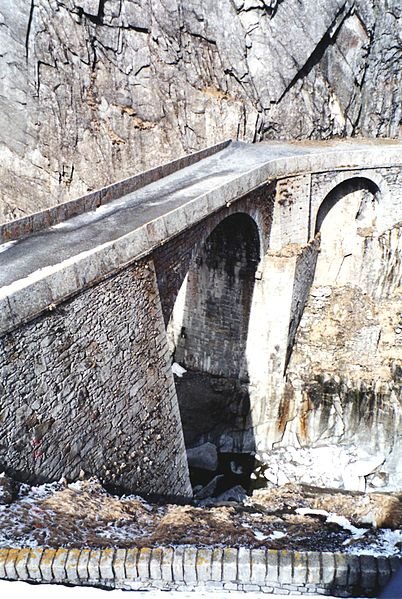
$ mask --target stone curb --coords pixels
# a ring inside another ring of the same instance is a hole
[[[86,549],[44,548],[0,549],[0,578],[4,579],[76,585],[88,585],[131,590],[149,589],[182,590],[192,590],[196,588],[269,592],[277,594],[330,594],[344,597],[363,596],[376,596],[402,565],[402,556],[385,557],[361,556],[322,552],[306,552],[226,547],[222,548],[185,546],[132,549]]]

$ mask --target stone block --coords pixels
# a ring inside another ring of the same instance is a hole
[[[266,581],[269,585],[269,583],[277,583],[279,578],[279,553],[277,550],[267,549],[267,568]]]
[[[128,580],[134,580],[138,578],[137,561],[139,553],[138,547],[133,549],[128,549],[126,553],[125,566],[126,576]]]
[[[172,569],[173,575],[173,580],[179,582],[184,580],[184,547],[175,547],[174,550]]]
[[[257,592],[261,591],[261,587],[259,585],[253,584],[246,584],[244,585],[243,586],[243,590],[246,592]]]
[[[210,581],[205,582],[205,588],[208,589],[214,589],[214,590],[223,588],[223,583],[222,581],[212,580]]]
[[[40,563],[40,567],[42,578],[42,580],[47,581],[53,581],[54,579],[53,568],[52,568],[55,557],[57,551],[54,549],[45,549],[43,553],[42,558]]]
[[[42,579],[41,574],[40,567],[40,563],[43,552],[43,549],[35,548],[36,549],[31,549],[28,560],[27,567],[30,580],[35,580],[39,581]]]
[[[113,580],[114,578],[113,564],[115,549],[108,548],[101,551],[99,564],[100,576],[102,580]]]
[[[250,579],[251,583],[261,586],[265,584],[267,573],[267,557],[265,549],[251,549],[251,574]]]
[[[184,579],[187,584],[193,584],[197,582],[197,572],[196,567],[197,553],[197,549],[194,547],[186,547],[184,553],[183,565],[184,573]]]
[[[234,548],[226,548],[223,550],[222,573],[222,580],[226,582],[227,581],[236,581],[238,577],[237,572],[237,568],[238,550]]]
[[[393,576],[402,566],[402,558],[399,556],[392,556],[389,558],[389,562],[392,574]]]
[[[378,585],[379,589],[383,589],[391,579],[391,569],[388,557],[378,556],[377,559],[378,581]]]
[[[251,552],[249,548],[241,547],[238,550],[238,579],[240,583],[246,584],[250,583],[251,579]]]
[[[173,554],[174,550],[170,547],[165,547],[163,550],[161,562],[161,567],[162,577],[163,581],[168,582],[173,581],[172,562],[173,564]]]
[[[113,570],[115,579],[122,580],[126,578],[125,566],[126,554],[126,549],[116,549],[113,562]]]
[[[141,580],[150,580],[150,567],[151,553],[151,549],[146,547],[139,550],[139,555],[137,561],[137,565],[138,575]]]
[[[161,567],[161,563],[163,551],[161,547],[152,548],[150,561],[149,565],[150,571],[150,578],[153,580],[160,580],[162,577]]]
[[[88,564],[89,562],[91,550],[89,549],[82,549],[79,558],[77,566],[77,570],[78,578],[82,581],[87,581],[89,578]]]
[[[356,587],[360,585],[361,575],[361,564],[359,556],[355,555],[349,555],[347,560],[348,564],[347,587],[350,588]],[[338,584],[337,577],[335,573],[335,579]]]
[[[238,589],[238,584],[236,583],[231,582],[227,582],[223,584],[223,589],[224,587],[225,591],[237,591]]]
[[[338,553],[334,554],[336,571],[335,581],[337,587],[346,587],[348,582],[348,556]]]
[[[202,548],[198,549],[196,562],[197,578],[199,582],[203,582],[211,580],[212,570],[212,549],[208,548]]]
[[[278,579],[281,584],[291,584],[293,577],[293,556],[292,552],[286,550],[282,550],[278,552],[279,562],[279,574]]]
[[[320,553],[316,552],[307,552],[307,565],[308,569],[307,574],[307,582],[313,584],[319,584],[321,581],[321,566]]]
[[[30,549],[28,548],[24,548],[20,550],[16,560],[16,564],[15,565],[18,578],[24,580],[29,578],[27,567],[28,557],[29,557]],[[1,569],[1,564],[0,567]]]
[[[18,576],[16,569],[16,562],[19,553],[19,549],[10,549],[7,555],[7,557],[4,565],[7,579],[16,580]]]
[[[52,566],[53,576],[56,581],[66,581],[67,577],[65,566],[68,554],[68,550],[63,548],[59,548],[56,552],[53,561]]]
[[[294,584],[299,585],[305,584],[307,580],[307,572],[308,568],[307,557],[304,552],[294,551],[293,554],[293,575],[292,579]]]
[[[100,568],[101,550],[92,549],[89,556],[88,565],[88,572],[90,580],[99,580],[101,575],[100,574]]]
[[[375,557],[368,555],[360,555],[361,579],[361,586],[365,591],[369,591],[376,588],[377,584],[377,562]]]
[[[223,555],[223,550],[219,548],[214,548],[212,553],[211,572],[211,581],[222,581],[222,577]]]
[[[335,560],[334,555],[328,552],[321,552],[322,574],[322,584],[329,584],[334,583],[336,570],[335,569]]]
[[[71,582],[77,583],[79,581],[77,568],[78,562],[80,555],[80,549],[70,549],[68,552],[65,568],[66,568],[67,580]]]

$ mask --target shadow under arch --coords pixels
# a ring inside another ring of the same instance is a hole
[[[256,271],[260,258],[260,243],[258,225],[248,214],[240,212],[226,217],[214,228],[193,260],[178,295],[168,327],[168,337],[175,360],[188,371],[182,378],[175,377],[176,386],[185,440],[187,448],[197,447],[207,442],[215,445],[220,461],[218,468],[213,474],[222,473],[222,469],[231,469],[233,474],[242,470],[248,480],[247,468],[242,464],[235,464],[234,454],[246,454],[252,468],[252,460],[250,453],[256,451],[251,422],[246,349],[251,305]],[[234,477],[225,484],[227,488],[236,484],[246,485],[246,479]],[[206,483],[208,478],[199,481],[198,471],[195,482]]]

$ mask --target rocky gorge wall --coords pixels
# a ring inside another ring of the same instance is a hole
[[[397,137],[400,129],[401,57],[401,8],[398,0],[305,0],[229,0],[200,2],[195,0],[2,0],[0,7],[1,78],[0,83],[0,221],[10,220],[99,188],[108,183],[227,138],[237,138],[249,141],[268,139],[326,139],[334,136],[355,135]]]

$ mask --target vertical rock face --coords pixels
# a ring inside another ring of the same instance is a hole
[[[318,1],[278,0],[203,0],[31,0],[3,0],[0,6],[1,79],[0,84],[0,152],[1,174],[0,221],[8,220],[67,199],[138,171],[229,137],[245,139],[326,138],[336,135],[398,136],[400,127],[401,57],[401,8],[398,0],[322,0]]]

